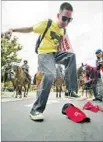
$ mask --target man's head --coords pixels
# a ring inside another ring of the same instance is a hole
[[[9,57],[7,60],[8,65],[9,64],[11,63],[11,59]]]
[[[26,60],[24,60],[24,64],[27,64],[29,62]]]
[[[61,5],[59,11],[59,13],[57,15],[59,26],[60,28],[64,28],[71,22],[73,18],[72,17],[73,8],[71,4],[66,2],[62,4]]]
[[[95,53],[98,58],[101,58],[103,55],[103,51],[100,49],[98,49],[98,51],[97,49]]]

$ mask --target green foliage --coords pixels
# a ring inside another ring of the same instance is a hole
[[[4,86],[7,87],[13,87],[13,85],[11,81],[6,81],[8,82],[5,82]]]
[[[1,66],[4,66],[6,63],[6,61],[8,58],[11,59],[12,62],[21,62],[21,59],[18,58],[18,50],[19,52],[22,48],[22,47],[18,42],[18,41],[17,37],[13,37],[12,38],[11,33],[8,32],[8,33],[1,34]]]

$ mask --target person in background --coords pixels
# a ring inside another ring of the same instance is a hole
[[[8,80],[12,79],[11,78],[11,72],[12,66],[13,68],[12,62],[10,58],[9,57],[6,61],[6,64],[4,66],[5,77],[5,81]]]
[[[86,80],[84,85],[87,86],[89,85],[89,87],[90,85],[93,90],[93,92],[95,99],[94,97],[93,101],[98,101],[102,102],[102,96],[99,92],[98,94],[97,87],[97,83],[99,78],[99,74],[97,69],[95,68],[97,67],[93,67],[91,66],[86,64],[85,66],[84,64],[84,69],[86,73],[87,79],[88,77],[87,82]]]
[[[97,88],[98,94],[100,94],[102,97],[103,99],[103,50],[99,49],[97,49],[95,53],[97,58],[96,63],[96,67],[99,73],[99,76],[97,84]]]
[[[22,66],[21,66],[26,76],[26,78],[30,79],[29,71],[29,67],[28,62],[27,60],[24,60],[24,62]]]
[[[100,72],[100,77],[102,81],[103,84],[103,51],[100,49],[98,49],[98,51],[97,49],[95,53],[97,58],[96,63],[97,70]]]

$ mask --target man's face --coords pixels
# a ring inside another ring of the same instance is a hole
[[[101,57],[100,58],[103,56],[103,52],[101,52],[97,54],[97,57]]]
[[[24,63],[25,64],[27,64],[26,60]]]
[[[64,10],[59,13],[58,16],[59,26],[62,28],[68,27],[67,26],[72,20],[72,11],[64,9]]]
[[[7,63],[9,66],[11,63],[11,61],[8,60]]]

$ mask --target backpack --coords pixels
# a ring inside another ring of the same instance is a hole
[[[35,47],[35,51],[38,55],[38,49],[40,45],[40,44],[44,37],[50,27],[52,23],[52,20],[50,19],[48,19],[48,22],[44,32],[41,37],[41,35],[40,35],[37,40]]]

